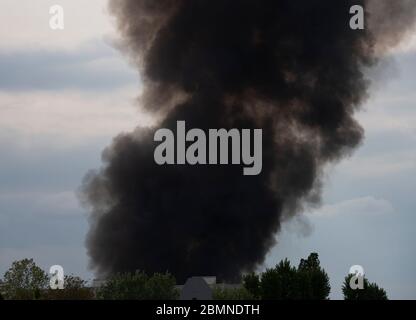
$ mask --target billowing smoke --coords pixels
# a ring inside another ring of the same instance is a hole
[[[112,0],[110,7],[117,20],[124,43],[124,49],[140,72],[144,88],[140,100],[141,106],[154,114],[159,120],[153,128],[137,128],[133,133],[119,135],[103,154],[104,165],[100,170],[86,175],[82,193],[91,208],[90,229],[87,238],[87,247],[93,269],[101,275],[140,269],[149,272],[172,272],[180,282],[190,275],[215,275],[224,280],[237,280],[242,272],[252,270],[261,264],[272,246],[283,221],[298,213],[309,203],[319,203],[321,176],[325,166],[349,154],[363,139],[363,130],[353,117],[367,96],[369,83],[365,76],[366,69],[373,67],[386,51],[406,34],[415,18],[415,1],[367,0],[120,0]],[[159,128],[168,128],[175,132],[178,120],[185,120],[188,128],[263,129],[263,170],[258,176],[244,176],[239,165],[157,165],[154,160],[154,132]],[[366,29],[353,31],[349,25],[351,5],[362,5],[366,10]]]

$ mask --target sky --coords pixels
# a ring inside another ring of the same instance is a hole
[[[151,117],[143,112],[136,103],[141,87],[139,74],[124,55],[116,49],[117,35],[113,19],[107,14],[107,0],[18,0],[2,0],[0,6],[0,278],[16,259],[33,258],[45,270],[56,264],[63,265],[66,274],[72,273],[91,280],[95,276],[88,270],[88,258],[84,245],[85,235],[88,229],[88,214],[78,202],[77,191],[85,174],[91,169],[101,167],[101,151],[111,143],[113,137],[122,132],[129,132],[138,125],[145,126],[151,124]],[[318,252],[321,263],[331,278],[331,299],[342,299],[341,287],[343,279],[352,265],[362,265],[370,281],[374,281],[385,288],[391,299],[416,299],[416,243],[415,239],[416,177],[416,80],[416,31],[387,57],[380,68],[370,76],[375,80],[370,97],[356,117],[366,130],[365,142],[348,158],[325,169],[322,206],[305,210],[303,214],[284,224],[281,233],[277,235],[277,244],[270,252],[260,271],[273,266],[281,259],[288,258],[295,264],[312,252]],[[65,29],[52,31],[49,27],[49,8],[57,3],[65,9]]]

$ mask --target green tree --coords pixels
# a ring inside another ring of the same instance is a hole
[[[46,289],[48,282],[48,276],[41,268],[36,265],[33,259],[24,259],[19,261],[15,261],[9,269],[4,275],[4,283],[3,288],[6,299],[40,299],[42,291]]]
[[[267,269],[261,276],[260,284],[261,292],[261,298],[267,300],[277,300],[294,299],[296,296],[295,287],[294,285],[296,281],[296,268],[291,266],[289,260],[285,259],[275,266],[275,268]]]
[[[345,278],[342,288],[343,293],[344,297],[344,300],[388,300],[388,297],[386,291],[375,283],[370,283],[367,278],[363,277],[363,289],[352,289],[350,285],[351,278],[355,275],[349,273]]]
[[[238,288],[227,288],[215,287],[213,291],[213,299],[216,300],[252,300],[256,298],[244,287]]]
[[[252,295],[254,299],[259,299],[261,295],[261,288],[259,275],[258,275],[253,272],[249,274],[248,274],[243,277],[243,285],[246,290]]]
[[[244,287],[250,292],[253,297],[268,300],[321,300],[328,299],[330,291],[329,277],[323,268],[321,268],[319,258],[317,253],[311,253],[307,259],[301,259],[298,268],[291,266],[289,259],[281,260],[273,269],[268,269],[259,276],[253,273],[245,276],[243,279]]]
[[[43,299],[52,300],[89,300],[94,298],[94,293],[92,289],[87,286],[87,281],[84,280],[77,276],[69,275],[65,275],[64,280],[64,289],[60,290],[61,289],[54,290],[50,289],[46,290],[42,296]]]
[[[175,286],[176,282],[174,277],[168,273],[164,274],[159,274],[157,273],[151,276],[147,275],[143,272],[136,271],[135,273],[123,273],[117,274],[108,279],[106,283],[98,290],[97,297],[101,299],[114,300],[166,300],[177,299],[179,295],[178,291]]]

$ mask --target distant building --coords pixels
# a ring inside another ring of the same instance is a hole
[[[180,296],[180,300],[213,300],[213,293],[212,289],[207,282],[212,282],[212,281],[216,282],[216,277],[192,277],[188,278],[184,285],[181,289]]]
[[[202,277],[193,277],[189,278],[184,285],[180,285],[176,286],[180,293],[180,300],[213,300],[213,291],[215,288],[226,289],[237,289],[242,287],[241,283],[237,284],[217,283],[217,280],[215,276],[206,276]]]

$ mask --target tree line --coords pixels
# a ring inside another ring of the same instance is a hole
[[[65,287],[61,290],[52,290],[49,285],[50,279],[47,273],[38,266],[33,259],[25,259],[13,262],[12,266],[6,271],[0,283],[0,299],[29,300],[89,300],[94,299],[117,300],[173,300],[179,298],[179,290],[176,285],[175,277],[169,273],[163,273],[148,274],[142,271],[137,271],[133,273],[121,273],[113,275],[97,288],[93,288],[84,280],[77,276],[67,274],[64,278]],[[292,265],[288,259],[282,260],[274,267],[259,273],[250,273],[242,276],[242,285],[234,288],[229,288],[219,285],[213,287],[213,298],[219,300],[328,300],[331,288],[328,274],[320,265],[318,253],[311,253],[307,258],[301,260],[297,267]],[[349,274],[345,277],[342,289],[345,300],[387,300],[387,292],[375,283],[370,283],[367,278],[363,278],[363,289],[352,289],[350,285],[351,279],[354,275]]]

